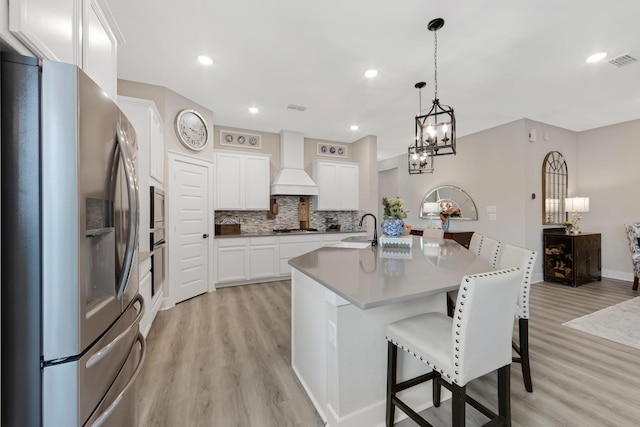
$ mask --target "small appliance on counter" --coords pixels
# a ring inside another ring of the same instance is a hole
[[[216,220],[215,227],[215,235],[222,235],[241,234],[241,226],[240,221],[238,217],[225,217]]]
[[[325,217],[325,228],[327,232],[339,232],[341,229],[341,225],[337,223],[337,218],[333,217]]]

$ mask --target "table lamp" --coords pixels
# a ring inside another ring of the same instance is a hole
[[[577,223],[582,217],[579,213],[589,212],[589,197],[574,197],[572,198],[565,198],[565,211],[572,212],[571,216],[572,228],[572,234],[578,234],[581,232]]]

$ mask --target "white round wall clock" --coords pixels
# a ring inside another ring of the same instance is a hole
[[[186,147],[195,151],[200,151],[205,148],[208,142],[208,131],[206,122],[200,113],[192,109],[184,109],[177,114],[175,120],[175,128],[177,136],[181,143]]]

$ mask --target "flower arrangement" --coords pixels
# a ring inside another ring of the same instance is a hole
[[[382,197],[382,205],[384,206],[384,210],[383,215],[384,219],[391,218],[399,219],[403,219],[407,217],[407,215],[403,208],[404,200],[400,198],[392,198]]]
[[[579,234],[580,233],[578,225],[577,225],[580,220],[583,217],[580,215],[575,213],[573,214],[572,215],[572,220],[565,221],[561,224],[565,227],[567,233],[575,233]]]
[[[444,222],[445,221],[450,217],[461,217],[461,212],[460,208],[453,209],[452,203],[450,202],[446,203],[441,201],[440,206],[440,220]]]

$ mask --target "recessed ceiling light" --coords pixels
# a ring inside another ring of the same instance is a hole
[[[250,107],[249,110],[249,112],[253,114],[257,114],[259,111],[260,110],[256,107]]]
[[[586,58],[586,62],[589,63],[593,63],[598,62],[604,59],[607,55],[607,53],[605,52],[600,52],[595,54],[594,54]]]
[[[350,130],[353,131],[357,131],[359,128],[359,126],[357,125],[352,125],[351,127],[350,125]]]
[[[373,78],[377,76],[378,75],[378,71],[374,69],[369,69],[364,73],[365,77],[369,78]]]
[[[203,65],[204,65],[208,66],[213,64],[213,60],[209,57],[204,55],[200,55],[197,59]]]

